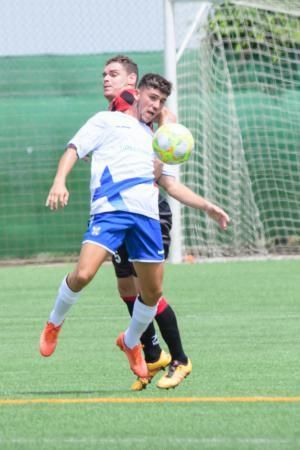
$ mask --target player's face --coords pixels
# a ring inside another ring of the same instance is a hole
[[[143,88],[140,90],[140,94],[137,106],[138,118],[142,121],[146,123],[152,123],[155,119],[160,113],[165,104],[167,99],[167,95],[163,93],[158,89],[152,88]]]
[[[131,88],[135,87],[136,80],[136,76],[134,73],[128,74],[125,68],[119,62],[113,62],[104,67],[103,76],[103,94],[107,100],[112,101],[119,93],[119,92],[125,88]]]

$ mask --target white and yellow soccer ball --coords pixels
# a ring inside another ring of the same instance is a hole
[[[159,127],[154,134],[152,143],[154,151],[161,161],[167,164],[180,164],[188,160],[194,147],[194,140],[190,131],[183,125],[176,123],[168,123]]]

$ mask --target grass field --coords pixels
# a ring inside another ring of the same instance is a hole
[[[238,262],[166,266],[165,283],[165,294],[177,313],[185,349],[193,363],[193,373],[176,390],[166,391],[159,390],[153,381],[146,391],[135,393],[128,389],[133,379],[124,356],[115,346],[115,337],[126,328],[128,321],[127,313],[117,295],[112,266],[103,267],[94,281],[85,291],[65,323],[56,352],[51,358],[43,359],[38,352],[39,336],[50,311],[61,279],[72,266],[29,266],[0,268],[1,301],[0,328],[1,356],[0,395],[0,449],[24,449],[28,450],[59,449],[216,449],[237,450],[252,449],[293,450],[300,449],[300,339],[299,334],[300,312],[299,295],[300,289],[300,260],[280,261]]]

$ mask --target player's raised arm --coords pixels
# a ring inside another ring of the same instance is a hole
[[[164,106],[157,117],[156,117],[154,122],[158,124],[158,128],[159,127],[167,123],[175,123],[177,122],[177,118],[176,115],[165,106]]]
[[[70,173],[78,158],[75,147],[68,147],[59,162],[56,174],[51,188],[50,189],[45,205],[50,207],[51,210],[56,210],[59,206],[63,208],[63,207],[67,205],[69,197],[69,192],[66,186],[66,180],[69,173]]]
[[[226,229],[230,220],[226,212],[221,208],[195,193],[190,189],[186,186],[178,181],[175,177],[163,175],[158,179],[158,184],[164,188],[168,194],[180,202],[186,205],[196,209],[200,209],[204,211],[214,220],[218,223],[220,227],[224,230]]]

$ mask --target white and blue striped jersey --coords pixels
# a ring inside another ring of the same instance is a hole
[[[91,197],[90,214],[93,215],[105,212],[118,211],[124,211],[141,214],[158,220],[158,189],[154,184],[153,163],[155,155],[152,148],[152,132],[150,128],[133,117],[120,112],[106,112],[98,113],[88,120],[69,142],[76,147],[79,159],[92,154],[91,167],[91,178],[90,185]],[[172,168],[164,165],[163,174],[172,175]]]

